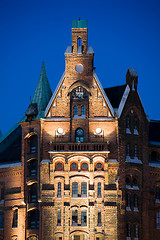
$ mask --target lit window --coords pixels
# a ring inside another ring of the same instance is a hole
[[[72,213],[72,226],[77,226],[78,224],[78,211],[77,210],[73,210]]]
[[[78,116],[78,106],[74,106],[74,116]]]
[[[83,182],[81,184],[81,197],[87,197],[87,183]]]
[[[18,226],[18,210],[17,208],[14,212],[13,217],[12,228],[17,228]]]
[[[61,210],[58,210],[57,219],[57,226],[61,226]]]
[[[156,220],[157,228],[160,229],[160,212],[157,212],[156,215]]]
[[[98,224],[96,225],[101,226],[101,212],[98,212]]]
[[[86,110],[85,106],[81,106],[81,115],[85,115],[86,114]]]
[[[57,197],[60,198],[61,198],[61,182],[58,182],[58,192]]]
[[[73,182],[72,185],[72,197],[74,198],[78,197],[78,183],[77,182]]]
[[[100,198],[101,198],[101,183],[99,181],[98,186],[98,190],[97,197]]]
[[[87,212],[86,211],[82,211],[81,214],[81,226],[87,226]]]

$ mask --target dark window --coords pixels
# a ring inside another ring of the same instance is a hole
[[[72,213],[72,226],[77,226],[78,224],[78,211],[77,210],[73,210]]]
[[[84,130],[80,128],[79,128],[76,130],[75,137],[76,142],[84,142]]]
[[[137,145],[134,145],[134,157],[137,157],[138,151]]]
[[[130,208],[131,206],[131,199],[130,194],[127,193],[126,196],[126,207]]]
[[[130,178],[128,177],[126,177],[126,185],[130,185]]]
[[[126,146],[126,156],[130,156],[130,145],[128,143]]]
[[[158,187],[156,187],[156,200],[159,201],[160,201],[160,188]]]
[[[138,210],[138,197],[135,193],[134,198],[134,208],[137,208]]]
[[[4,226],[4,212],[2,211],[0,211],[0,228],[3,228]]]
[[[158,161],[158,152],[154,151],[152,151],[151,154],[151,161]]]
[[[57,197],[60,198],[61,198],[61,182],[58,182],[58,192]]]
[[[87,212],[86,211],[82,211],[81,214],[81,226],[87,226]]]
[[[81,115],[85,115],[86,114],[86,110],[85,106],[81,106]]]
[[[30,176],[36,176],[37,174],[37,161],[35,158],[33,161],[32,159],[29,163],[29,166]]]
[[[74,106],[74,116],[78,116],[78,106]]]
[[[101,226],[101,212],[98,212],[98,224],[96,225]]]
[[[136,117],[134,119],[134,129],[137,130],[138,128],[138,121]]]
[[[37,152],[37,146],[38,142],[37,137],[38,136],[34,135],[30,137],[30,153],[34,153]]]
[[[32,203],[37,201],[37,184],[34,184],[30,186],[29,193],[29,202]]]
[[[83,182],[81,184],[81,197],[87,197],[87,183]]]
[[[138,185],[137,180],[136,178],[133,178],[133,186],[137,186]]]
[[[126,117],[126,128],[129,128],[130,126],[130,121],[129,117]]]
[[[157,212],[156,215],[156,220],[157,228],[160,229],[160,212]]]
[[[37,209],[35,210],[29,211],[28,214],[28,227],[32,229],[39,228],[39,210]]]
[[[73,198],[78,197],[78,183],[77,182],[73,182],[72,185],[72,196]]]
[[[101,198],[101,183],[99,181],[98,186],[98,192],[97,197],[100,198]]]
[[[127,224],[127,237],[131,237],[131,225],[129,224]]]
[[[134,225],[134,238],[139,238],[139,230],[138,225]]]
[[[58,210],[57,219],[57,226],[61,226],[61,210]]]
[[[4,188],[1,188],[1,200],[4,200]]]
[[[12,228],[17,228],[18,226],[18,209],[16,209],[13,214],[13,217]]]

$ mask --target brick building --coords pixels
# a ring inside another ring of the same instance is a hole
[[[39,81],[32,100],[23,118],[6,134],[0,138],[0,240],[20,240],[24,239],[33,240],[88,240],[119,239],[136,240],[140,239],[149,240],[160,240],[160,122],[149,120],[146,115],[137,90],[138,76],[135,69],[129,68],[126,75],[126,81],[123,85],[110,88],[103,88],[95,72],[94,65],[94,51],[87,43],[87,20],[73,20],[72,25],[72,46],[68,47],[65,53],[65,71],[52,95],[43,62]]]

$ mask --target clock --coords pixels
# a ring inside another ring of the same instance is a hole
[[[75,70],[80,73],[81,72],[82,72],[84,68],[82,64],[78,64],[75,66]]]

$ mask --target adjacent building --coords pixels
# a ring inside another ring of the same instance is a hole
[[[92,47],[88,46],[87,20],[72,20],[72,43],[65,52],[65,70],[53,94],[52,94],[43,62],[39,81],[32,100],[22,119],[6,134],[0,137],[0,240],[85,240],[123,240],[156,240],[160,239],[160,122],[148,120],[137,90],[138,76],[135,69],[129,68],[126,74],[126,80],[122,85],[109,88],[103,88],[94,68],[94,53]]]

